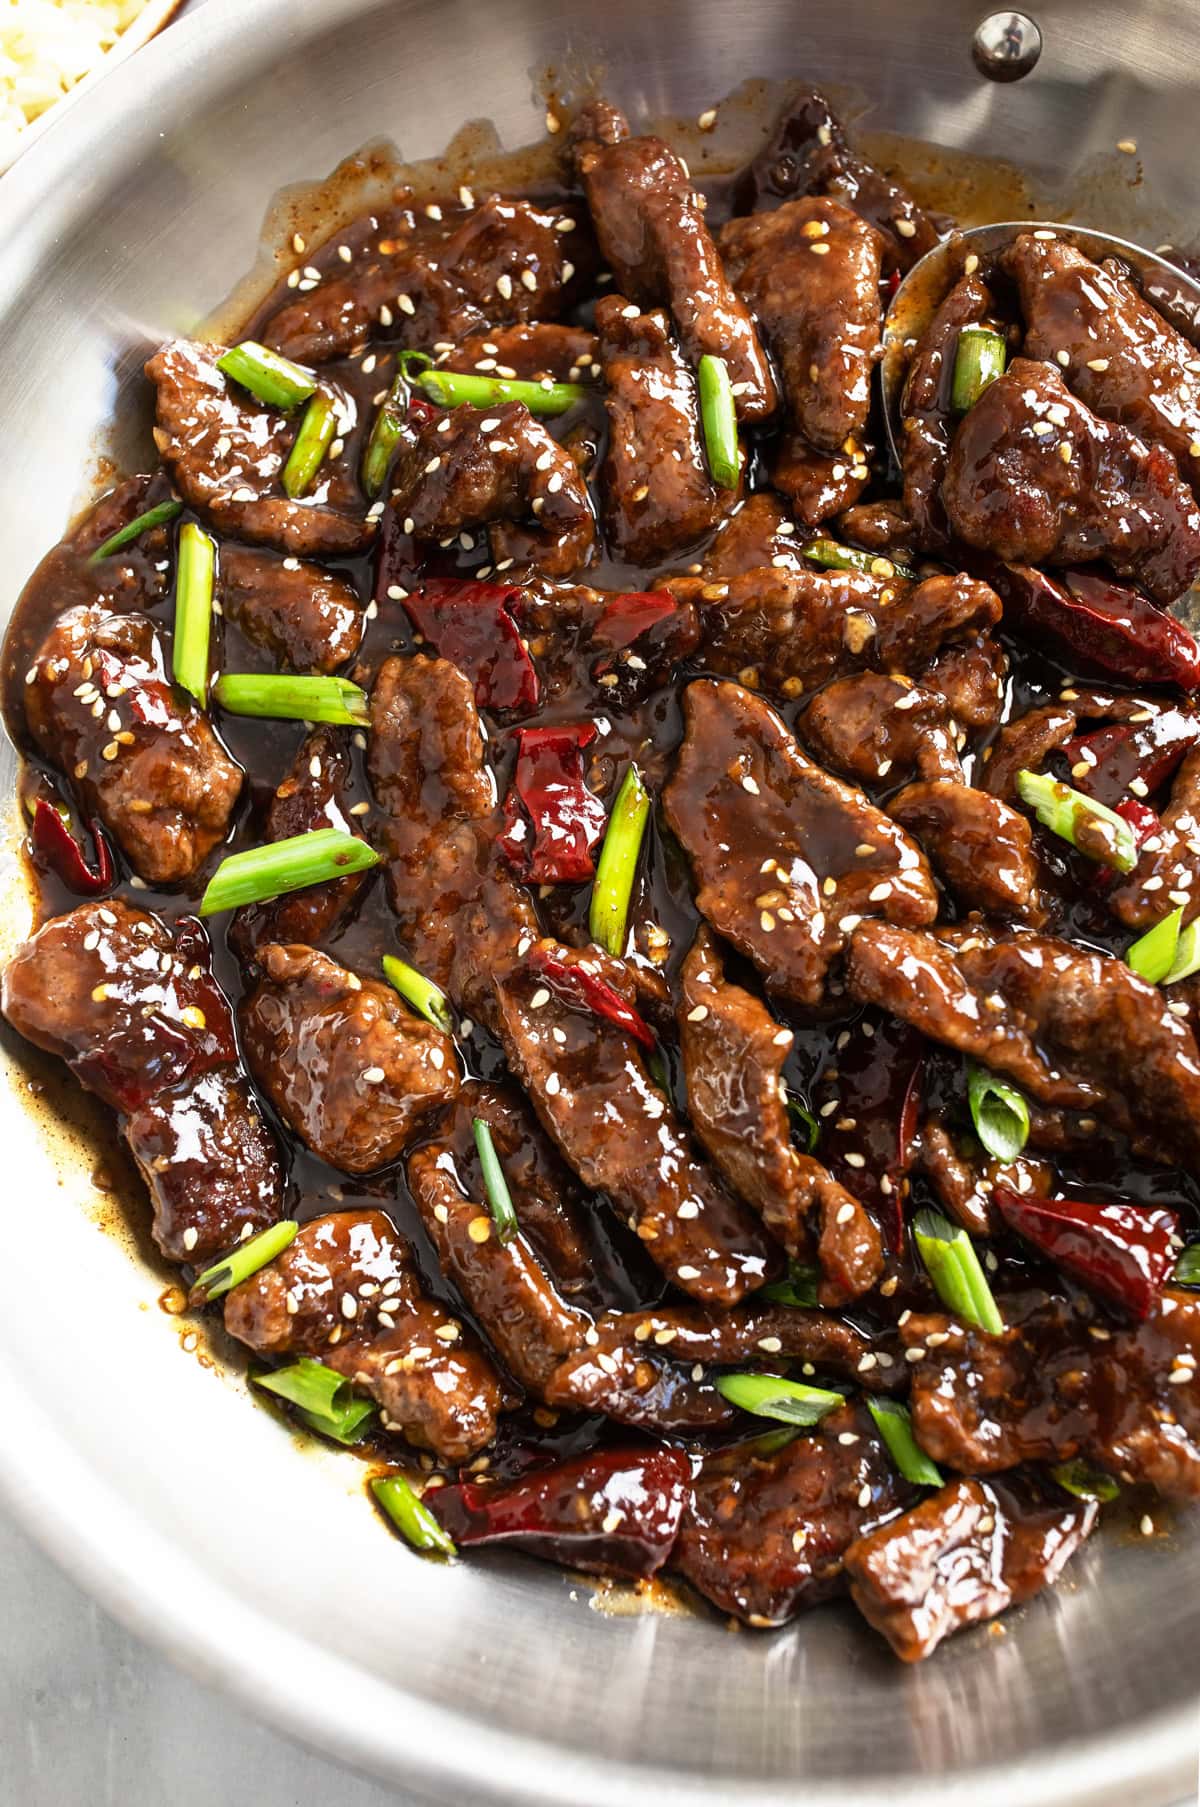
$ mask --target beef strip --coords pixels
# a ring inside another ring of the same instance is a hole
[[[1185,921],[1190,921],[1200,909],[1200,749],[1188,753],[1174,780],[1169,801],[1161,816],[1161,826],[1143,843],[1136,864],[1128,874],[1118,877],[1106,896],[1109,909],[1129,928],[1147,929],[1175,907],[1183,906]]]
[[[601,110],[585,107],[572,125],[570,146],[576,172],[584,190],[602,252],[615,277],[615,287],[644,308],[667,305],[675,320],[683,352],[694,367],[705,353],[724,358],[733,384],[738,418],[749,423],[772,413],[778,400],[775,385],[750,313],[729,284],[685,167],[668,145],[654,136],[630,137],[625,119],[601,103]]]
[[[943,649],[934,662],[921,676],[925,690],[934,690],[944,696],[955,720],[966,728],[978,730],[994,728],[999,722],[1005,705],[1008,665],[1004,651],[989,634]]]
[[[542,977],[541,957],[599,976],[633,1004],[623,968],[595,950],[583,955],[553,943],[542,943],[537,959],[496,977],[501,1036],[510,1067],[527,1090],[541,1120],[564,1157],[589,1189],[605,1192],[665,1275],[686,1293],[705,1302],[733,1303],[768,1278],[775,1267],[771,1251],[751,1214],[722,1188],[694,1156],[667,1097],[648,1076],[640,1047],[625,1030],[567,1003]]]
[[[706,583],[713,583],[769,568],[796,571],[808,569],[800,555],[795,522],[780,498],[768,490],[760,490],[746,497],[721,522],[716,533],[704,552],[700,569],[693,565],[689,574],[702,576]]]
[[[363,980],[316,949],[300,945],[269,944],[255,956],[263,974],[239,1006],[239,1024],[250,1069],[282,1117],[307,1146],[333,1166],[362,1174],[394,1161],[413,1138],[422,1120],[459,1090],[452,1038],[405,1007],[391,987],[377,980]]]
[[[224,615],[250,643],[270,653],[283,667],[302,673],[332,673],[355,656],[362,635],[363,617],[356,591],[349,581],[333,576],[316,565],[234,546],[222,547],[219,564],[218,593]]]
[[[767,144],[738,179],[733,189],[733,212],[741,214],[777,205],[799,194],[823,194],[835,197],[885,234],[889,266],[906,270],[938,242],[938,229],[901,183],[879,169],[848,146],[841,123],[819,91],[801,91],[783,112]]]
[[[325,467],[312,494],[293,500],[284,494],[280,480],[297,428],[295,419],[264,406],[233,386],[216,367],[224,347],[180,339],[161,348],[144,368],[156,391],[156,444],[183,499],[223,535],[273,547],[292,555],[326,557],[357,553],[367,545],[374,530],[374,521],[330,503],[331,478]]]
[[[914,525],[901,501],[893,499],[881,499],[858,505],[845,511],[838,520],[839,538],[863,549],[879,553],[903,564],[912,564],[915,552]]]
[[[991,1475],[1030,1461],[1057,1462],[1079,1456],[1128,1484],[1147,1483],[1168,1498],[1200,1499],[1200,1302],[1193,1293],[1167,1290],[1153,1315],[1131,1329],[1109,1329],[1081,1314],[1057,1298],[1026,1311],[1012,1300],[1007,1331],[996,1337],[956,1319],[934,1314],[911,1315],[900,1329],[911,1366],[913,1428],[920,1444],[936,1461],[968,1474]]]
[[[720,232],[719,244],[731,281],[750,306],[779,366],[791,426],[819,450],[831,454],[860,452],[871,401],[871,375],[879,351],[882,310],[880,290],[881,234],[835,199],[808,197],[783,204],[775,211],[730,220]]]
[[[1024,356],[1060,364],[1068,387],[1092,412],[1168,449],[1187,481],[1195,471],[1194,445],[1200,442],[1200,372],[1196,349],[1143,299],[1132,280],[1114,263],[1095,264],[1065,240],[1026,232],[1003,254],[1002,265],[1016,282],[1025,323]]]
[[[552,697],[577,696],[585,678],[595,687],[596,702],[606,710],[632,708],[644,695],[671,682],[678,664],[695,652],[700,642],[700,624],[695,608],[664,590],[652,593],[675,605],[669,613],[642,613],[639,592],[631,603],[626,592],[597,590],[581,585],[544,584],[523,586],[512,607],[537,666],[543,707]]]
[[[938,913],[934,883],[923,856],[907,834],[855,789],[828,775],[803,754],[777,714],[762,700],[734,684],[697,681],[685,694],[686,735],[672,776],[662,796],[667,819],[689,855],[698,887],[696,905],[712,926],[765,973],[768,989],[804,1005],[820,1003],[830,971],[863,916],[878,913],[891,921],[916,925],[932,922]]]
[[[173,935],[154,917],[115,899],[85,904],[45,924],[14,956],[4,974],[2,1008],[11,1025],[29,1040],[63,1059],[84,1085],[122,1115],[122,1127],[151,1195],[155,1241],[169,1260],[202,1262],[280,1218],[283,1186],[274,1146],[241,1073],[228,1005],[210,973],[208,939],[197,923],[183,922]]]
[[[309,1220],[286,1251],[228,1293],[224,1310],[226,1330],[260,1354],[271,1356],[296,1355],[319,1360],[377,1401],[385,1428],[401,1432],[413,1444],[453,1464],[467,1461],[494,1439],[497,1415],[506,1403],[503,1385],[489,1360],[457,1318],[423,1293],[412,1252],[381,1210],[335,1213]]]
[[[1022,934],[995,942],[978,932],[937,936],[867,921],[853,935],[847,962],[848,987],[854,996],[891,1011],[926,1034],[1005,1074],[1043,1104],[1094,1113],[1134,1136],[1153,1158],[1194,1161],[1200,1151],[1200,1059],[1191,1031],[1171,1013],[1160,992],[1136,976],[1122,961],[1044,936]]]
[[[1097,1521],[1096,1501],[1073,1500],[1030,1479],[1015,1479],[1010,1483],[952,1482],[902,1515],[850,1545],[844,1559],[853,1602],[904,1662],[917,1662],[930,1655],[945,1637],[966,1626],[991,1618],[1053,1584]]]
[[[1056,368],[1020,357],[986,390],[956,430],[941,494],[951,528],[964,542],[1013,563],[1066,565],[1105,559],[1119,575],[1134,576],[1164,605],[1186,589],[1200,568],[1200,511],[1168,451],[1144,443],[1125,428],[1100,420],[1069,392]]]
[[[952,379],[961,327],[985,321],[993,304],[989,290],[977,275],[963,276],[939,305],[916,346],[907,371],[900,407],[901,454],[904,510],[913,523],[919,547],[928,552],[942,551],[948,543],[949,529],[940,495],[956,421],[950,406]]]
[[[889,801],[889,813],[910,832],[927,853],[935,869],[963,909],[1016,918],[1038,928],[1047,920],[1047,909],[1039,893],[1039,869],[1029,821],[1022,813],[985,791],[955,781],[914,782]]]
[[[815,1160],[792,1145],[783,1072],[795,1035],[776,1021],[758,998],[728,981],[713,937],[702,928],[682,968],[678,1025],[690,1118],[699,1141],[731,1188],[750,1204],[791,1257],[806,1260],[816,1251],[822,1273],[817,1297],[824,1306],[839,1306],[871,1289],[881,1275],[883,1260],[878,1230],[859,1202]]]
[[[1056,1178],[1051,1164],[1024,1153],[1008,1163],[987,1156],[972,1137],[969,1147],[962,1148],[938,1118],[930,1115],[921,1127],[918,1164],[946,1214],[970,1233],[985,1236],[993,1232],[991,1194],[997,1184],[1020,1194],[1048,1196]]]
[[[627,560],[640,566],[657,564],[710,531],[721,511],[722,495],[710,477],[701,440],[696,379],[671,336],[667,318],[661,310],[643,313],[619,295],[608,295],[596,305],[596,322],[606,394],[608,441],[600,473],[603,523],[608,544]]]
[[[350,759],[343,733],[330,726],[319,726],[305,736],[289,770],[275,792],[264,822],[263,841],[274,842],[319,829],[333,828],[345,833],[356,833],[355,820],[347,814],[346,793],[350,778]],[[370,873],[359,871],[282,895],[270,901],[241,908],[233,918],[229,932],[232,944],[243,957],[268,942],[301,943],[316,946],[332,934],[352,907]]]
[[[950,710],[944,697],[908,680],[878,672],[860,672],[835,680],[820,692],[798,720],[798,731],[808,749],[825,765],[861,782],[900,778],[915,769],[922,777],[960,780],[962,771],[956,748]]]
[[[57,618],[25,676],[24,701],[28,731],[41,752],[70,778],[88,816],[96,816],[112,832],[137,876],[167,888],[184,884],[227,832],[244,776],[217,738],[206,716],[169,680],[156,627],[144,614],[111,614],[99,607],[76,607]]]
[[[797,520],[811,529],[853,506],[870,482],[869,449],[850,435],[845,442],[848,449],[831,454],[814,449],[798,432],[782,434],[776,445],[770,469],[772,485],[785,496]]]
[[[672,1564],[717,1608],[759,1628],[775,1626],[843,1588],[843,1555],[855,1541],[884,1522],[912,1499],[912,1492],[884,1448],[865,1409],[848,1404],[829,1414],[814,1431],[795,1437],[780,1450],[763,1438],[707,1456],[694,1483],[693,1501],[685,1514]]]
[[[421,539],[446,539],[481,526],[487,527],[494,564],[530,563],[547,576],[566,577],[589,560],[595,536],[595,524],[586,486],[570,454],[520,402],[511,401],[486,409],[462,405],[429,421],[410,443],[401,446],[393,472],[392,506],[407,532]]]
[[[536,382],[548,377],[555,382],[579,381],[592,375],[598,363],[596,334],[578,326],[537,321],[490,328],[466,338],[438,357],[439,369]]]
[[[905,1384],[898,1342],[892,1332],[870,1337],[829,1311],[758,1302],[753,1296],[735,1308],[715,1312],[698,1306],[660,1306],[599,1316],[590,1345],[601,1349],[636,1345],[670,1357],[695,1373],[695,1365],[718,1367],[770,1367],[781,1360],[799,1362],[805,1377],[820,1372],[850,1380],[867,1391],[889,1392]]]
[[[377,833],[387,865],[389,897],[398,921],[407,959],[451,996],[456,1005],[492,1029],[498,1023],[492,976],[541,933],[531,899],[493,846],[498,829],[494,779],[485,763],[482,733],[470,679],[448,661],[391,657],[381,668],[375,684],[367,767],[385,818]]]
[[[395,222],[395,236],[379,241],[378,255],[345,277],[324,277],[316,289],[285,304],[269,321],[263,333],[268,345],[301,362],[322,363],[350,355],[370,338],[427,350],[439,343],[455,344],[486,327],[553,317],[569,306],[576,271],[594,267],[594,248],[577,222],[559,225],[572,216],[525,201],[492,196],[467,212],[443,205],[443,219],[435,229],[425,217],[418,222],[410,215]]]
[[[1024,769],[1039,771],[1050,754],[1065,744],[1076,732],[1077,718],[1074,709],[1064,704],[1047,704],[1028,711],[1003,727],[992,746],[984,750],[980,783],[993,795],[1010,803],[1018,801],[1017,776]]]

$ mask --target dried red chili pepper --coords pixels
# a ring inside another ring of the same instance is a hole
[[[1150,795],[1169,779],[1191,746],[1200,740],[1200,719],[1180,710],[1164,709],[1146,723],[1123,722],[1113,724],[1065,742],[1061,752],[1072,769],[1072,783],[1083,792],[1114,808],[1126,795],[1132,781],[1140,781]],[[1086,772],[1073,770],[1086,765]]]
[[[678,605],[671,591],[659,590],[648,592],[619,592],[607,599],[593,629],[592,642],[619,650],[626,648],[663,621],[677,615]]]
[[[1067,571],[1064,586],[1033,567],[997,563],[988,573],[1004,602],[1006,621],[1028,636],[1047,639],[1078,663],[1133,683],[1174,683],[1189,691],[1200,685],[1200,647],[1194,637],[1176,620],[1135,591],[1084,571]]]
[[[837,1055],[837,1077],[828,1092],[819,1085],[814,1098],[818,1108],[836,1102],[836,1109],[822,1116],[817,1155],[839,1182],[877,1216],[890,1250],[903,1246],[903,1183],[915,1157],[924,1078],[924,1042],[919,1032],[893,1019],[859,1024]]]
[[[620,1028],[644,1046],[652,1048],[656,1045],[655,1036],[644,1020],[606,979],[579,963],[569,964],[536,947],[528,956],[528,963],[566,1003],[583,1008]]]
[[[1172,1239],[1178,1233],[1178,1217],[1171,1211],[1161,1207],[1021,1195],[1004,1186],[996,1186],[992,1195],[993,1203],[1011,1228],[1097,1295],[1128,1310],[1139,1319],[1149,1316],[1176,1262]]]
[[[504,805],[505,834],[496,843],[522,877],[537,882],[583,882],[594,875],[592,852],[603,836],[608,817],[603,804],[584,782],[582,751],[597,737],[594,723],[517,730],[518,756],[512,784]]]
[[[108,840],[98,824],[88,823],[88,830],[95,849],[95,872],[89,867],[82,851],[58,810],[44,798],[37,798],[34,808],[30,839],[36,856],[75,894],[81,896],[98,896],[108,892],[114,881],[114,865]]]
[[[653,1576],[670,1556],[691,1489],[691,1464],[682,1451],[664,1446],[659,1448],[598,1450],[511,1481],[482,1485],[466,1482],[427,1492],[423,1502],[460,1549],[492,1544],[515,1544],[530,1554],[580,1570],[636,1578]]]
[[[470,580],[436,578],[424,580],[405,600],[404,606],[415,628],[438,653],[456,665],[474,681],[476,704],[500,712],[530,713],[538,706],[538,675],[513,618],[513,607],[520,594],[518,588]]]

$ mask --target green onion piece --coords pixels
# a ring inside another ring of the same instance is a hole
[[[267,1265],[289,1246],[298,1233],[299,1223],[293,1220],[282,1220],[238,1246],[226,1257],[200,1274],[191,1292],[198,1302],[209,1302],[220,1297]]]
[[[276,674],[222,673],[213,687],[213,698],[225,711],[242,716],[298,720],[363,727],[369,726],[370,719],[367,698],[363,690],[349,680],[333,676]]]
[[[1200,970],[1200,919],[1195,919],[1180,931],[1175,957],[1162,983],[1169,985],[1176,983]]]
[[[454,1024],[449,1002],[444,992],[416,969],[395,955],[384,955],[382,959],[382,968],[386,979],[407,1003],[430,1023],[449,1034],[453,1033]]]
[[[955,413],[966,413],[972,408],[989,385],[1002,375],[1006,366],[1007,346],[1003,335],[980,325],[966,325],[959,332],[952,380],[951,407]]]
[[[255,1383],[297,1407],[305,1424],[340,1443],[352,1444],[360,1440],[374,1409],[369,1401],[354,1398],[347,1380],[319,1362],[303,1356],[294,1363],[280,1370],[254,1376]]]
[[[844,1394],[813,1387],[781,1377],[754,1373],[732,1373],[717,1378],[717,1389],[731,1404],[756,1415],[806,1427],[814,1426],[828,1413],[844,1403]]]
[[[356,836],[329,827],[241,851],[225,858],[207,885],[199,909],[202,916],[259,902],[372,867],[379,862],[379,853]]]
[[[936,1211],[926,1208],[918,1212],[913,1223],[913,1231],[919,1252],[939,1297],[950,1311],[992,1334],[1002,1334],[1004,1325],[973,1244],[965,1232]]]
[[[1079,1498],[1107,1503],[1116,1499],[1120,1492],[1119,1484],[1110,1476],[1093,1468],[1081,1458],[1054,1465],[1050,1470],[1051,1476],[1060,1487]]]
[[[754,1296],[767,1302],[805,1309],[814,1308],[818,1303],[819,1271],[814,1267],[790,1260],[788,1280],[766,1285]]]
[[[646,1067],[658,1089],[668,1096],[671,1096],[672,1090],[668,1068],[661,1049],[657,1048],[643,1055]]]
[[[787,1109],[794,1122],[803,1133],[806,1153],[812,1153],[818,1144],[820,1133],[820,1122],[803,1101],[793,1095],[789,1095],[787,1102]]]
[[[257,341],[245,341],[227,351],[217,362],[218,370],[245,388],[262,403],[285,410],[293,409],[313,395],[316,389],[316,380],[312,373]]]
[[[415,1493],[408,1481],[398,1475],[372,1480],[371,1490],[382,1509],[408,1542],[417,1550],[435,1552],[452,1557],[457,1555],[456,1545]]]
[[[987,1152],[1003,1162],[1014,1160],[1024,1147],[1029,1136],[1030,1116],[1028,1104],[1020,1091],[972,1060],[967,1061],[968,1101],[977,1134]]]
[[[306,494],[312,486],[320,466],[335,436],[337,412],[333,399],[323,392],[317,391],[309,402],[281,475],[282,487],[289,498],[296,499]]]
[[[518,1229],[518,1219],[499,1159],[496,1153],[490,1126],[482,1119],[474,1117],[472,1126],[474,1137],[482,1168],[489,1209],[497,1230],[497,1238],[503,1244],[510,1242]]]
[[[1158,985],[1164,980],[1175,962],[1179,945],[1184,906],[1179,906],[1133,943],[1126,952],[1126,963],[1135,974],[1153,985]]]
[[[736,490],[741,479],[735,402],[725,359],[705,353],[699,361],[698,374],[700,409],[708,464],[714,481],[724,489]]]
[[[1200,1286],[1200,1243],[1196,1243],[1183,1250],[1179,1257],[1171,1278],[1173,1283],[1186,1286]]]
[[[534,416],[551,417],[560,415],[585,398],[587,391],[581,384],[552,382],[548,378],[538,382],[451,372],[439,369],[425,371],[416,377],[415,383],[434,404],[446,407],[465,405],[490,408],[512,400],[523,403]]]
[[[641,846],[652,802],[635,764],[630,763],[613,803],[599,857],[589,905],[589,932],[591,939],[616,958],[624,957],[628,928],[628,914]]]
[[[866,1397],[867,1407],[898,1470],[904,1478],[915,1485],[937,1487],[943,1485],[944,1477],[939,1469],[917,1443],[912,1430],[910,1413],[902,1403],[888,1398]]]
[[[105,540],[89,557],[88,564],[94,564],[110,556],[136,540],[145,532],[177,517],[182,510],[182,502],[174,498],[170,498],[141,513]]]
[[[817,538],[799,549],[804,557],[826,569],[853,570],[881,578],[899,577],[912,578],[916,573],[910,568],[882,555],[857,548],[844,546],[827,538]]]
[[[1089,857],[1124,872],[1130,871],[1137,860],[1137,845],[1132,826],[1113,810],[1050,776],[1022,769],[1017,775],[1017,789],[1022,801],[1033,810],[1041,823]]]
[[[410,386],[421,371],[433,367],[433,360],[426,354],[412,350],[399,352],[397,359],[397,373],[373,424],[363,458],[361,475],[363,488],[370,499],[374,500],[383,489],[395,447],[406,423]]]
[[[215,569],[215,542],[197,523],[187,522],[180,530],[178,538],[173,655],[173,674],[176,682],[190,693],[202,708],[206,703]]]

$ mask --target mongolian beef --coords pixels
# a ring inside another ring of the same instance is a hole
[[[749,1626],[769,1627],[844,1592],[906,1662],[1053,1582],[1109,1503],[1200,1498],[1200,1052],[1200,648],[1169,609],[1200,573],[1200,353],[1148,305],[1128,274],[1038,230],[987,262],[966,253],[911,356],[898,426],[903,468],[888,467],[875,377],[888,298],[947,226],[855,153],[819,95],[793,105],[756,163],[705,196],[671,146],[591,101],[565,132],[559,182],[527,195],[408,193],[299,262],[235,345],[177,340],[149,357],[159,466],[114,488],[34,574],[7,637],[6,682],[42,921],[4,974],[6,1019],[109,1105],[147,1186],[159,1250],[250,1355],[252,1380],[311,1432],[367,1452],[378,1506],[417,1549],[444,1554],[505,1543],[576,1570],[640,1581],[664,1570]]]

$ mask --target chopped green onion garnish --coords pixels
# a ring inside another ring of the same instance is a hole
[[[226,857],[210,880],[199,905],[202,916],[258,902],[372,867],[379,862],[379,853],[357,837],[329,827],[241,851]]]
[[[939,1297],[950,1311],[992,1334],[1002,1334],[1004,1324],[973,1245],[966,1233],[939,1213],[926,1208],[918,1212],[912,1226],[919,1252]]]
[[[880,554],[845,546],[826,538],[817,538],[799,549],[804,557],[826,569],[853,570],[881,578],[899,577],[910,578],[916,574],[910,568]]]
[[[406,423],[410,387],[419,371],[432,367],[433,360],[426,354],[415,351],[401,351],[397,358],[397,372],[390,389],[378,412],[365,450],[362,467],[362,485],[369,498],[375,499],[383,489],[395,447]]]
[[[725,359],[705,353],[700,360],[698,370],[699,397],[707,460],[714,481],[724,489],[737,489],[740,479],[740,467],[735,403],[727,365]]]
[[[349,680],[333,676],[311,675],[222,673],[213,687],[213,700],[230,713],[244,716],[297,720],[366,727],[370,720],[367,698],[363,690]]]
[[[918,1445],[913,1434],[910,1413],[904,1405],[893,1399],[866,1397],[867,1407],[896,1466],[904,1478],[915,1485],[941,1487],[944,1478],[940,1470]]]
[[[1180,939],[1184,906],[1179,906],[1133,943],[1127,951],[1126,962],[1132,971],[1152,985],[1158,985],[1165,979],[1175,961]]]
[[[255,1383],[296,1406],[306,1425],[339,1442],[349,1444],[359,1441],[373,1412],[371,1402],[354,1397],[346,1380],[319,1362],[304,1357],[280,1370],[255,1376]]]
[[[438,369],[425,371],[416,377],[414,386],[418,387],[437,405],[448,407],[463,405],[490,407],[513,401],[522,402],[532,414],[548,418],[560,415],[585,398],[587,391],[581,384],[552,382],[548,378],[541,382],[495,378],[472,374],[456,373]]]
[[[589,931],[591,939],[616,958],[622,958],[626,950],[628,915],[639,855],[650,810],[651,800],[635,764],[630,763],[613,804],[598,861],[589,908]]]
[[[754,1373],[735,1373],[721,1376],[716,1381],[718,1390],[730,1403],[753,1414],[807,1427],[817,1424],[824,1416],[846,1401],[841,1393],[813,1387],[781,1377]]]
[[[312,373],[257,341],[245,341],[227,351],[217,362],[217,368],[248,391],[264,404],[286,410],[294,408],[311,397],[316,389],[316,380]]]
[[[754,1297],[758,1300],[809,1310],[818,1304],[818,1292],[819,1274],[817,1268],[793,1261],[789,1261],[789,1279],[764,1286]]]
[[[418,1551],[432,1551],[448,1556],[458,1555],[455,1544],[403,1477],[393,1476],[372,1480],[371,1490],[382,1509],[409,1543]]]
[[[170,498],[141,513],[109,537],[90,555],[88,563],[93,564],[110,556],[136,540],[149,530],[173,519],[182,511],[182,504],[178,499]]]
[[[205,1303],[219,1298],[267,1265],[289,1246],[298,1233],[299,1223],[293,1220],[283,1220],[236,1247],[229,1255],[200,1274],[193,1287],[193,1294]]]
[[[453,1034],[453,1020],[448,1000],[444,992],[417,970],[396,956],[388,955],[382,957],[382,966],[385,977],[397,992],[427,1021],[449,1034]]]
[[[1174,960],[1163,981],[1167,985],[1176,983],[1200,970],[1200,919],[1194,919],[1180,933]]]
[[[787,1111],[801,1132],[805,1143],[805,1152],[812,1153],[818,1144],[820,1133],[820,1125],[818,1120],[808,1107],[797,1096],[789,1095],[787,1102]]]
[[[206,703],[215,567],[215,541],[195,522],[187,522],[180,530],[178,537],[173,655],[173,674],[176,682],[189,692],[202,707]]]
[[[1196,1243],[1183,1250],[1179,1257],[1171,1278],[1174,1284],[1189,1286],[1200,1286],[1200,1243]]]
[[[472,1124],[474,1137],[481,1165],[490,1212],[496,1227],[498,1240],[503,1244],[510,1242],[518,1229],[518,1219],[494,1144],[491,1129],[485,1120],[475,1117]]]
[[[290,498],[297,499],[309,491],[336,433],[337,411],[333,398],[318,390],[309,402],[281,475],[282,488]]]
[[[970,1059],[967,1063],[968,1100],[972,1118],[979,1138],[987,1152],[1003,1162],[1014,1160],[1024,1147],[1029,1136],[1030,1116],[1027,1101],[1016,1088]]]
[[[989,385],[1004,373],[1008,348],[1003,335],[980,325],[966,325],[959,332],[952,380],[951,405],[954,412],[965,413],[971,409]]]
[[[1120,1492],[1119,1484],[1110,1476],[1093,1468],[1080,1458],[1054,1465],[1050,1470],[1051,1476],[1060,1487],[1079,1498],[1106,1503],[1116,1499]]]
[[[1033,810],[1041,823],[1089,857],[1123,872],[1129,872],[1137,861],[1137,844],[1132,826],[1113,810],[1050,776],[1022,769],[1017,775],[1017,789],[1022,801]]]

